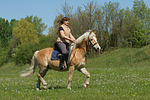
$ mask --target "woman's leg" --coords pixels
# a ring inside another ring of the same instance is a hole
[[[65,54],[67,52],[66,45],[65,43],[61,42],[57,42],[56,44],[59,50],[62,54]]]
[[[58,42],[57,45],[57,46],[62,54],[60,58],[60,66],[59,64],[60,70],[64,69],[64,60],[66,60],[67,53],[66,44],[62,42]]]

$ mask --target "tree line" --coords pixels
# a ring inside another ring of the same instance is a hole
[[[73,8],[66,3],[65,4],[62,8],[63,14],[56,17],[53,28],[55,29],[57,25],[56,23],[58,19],[59,19],[64,16],[63,15],[67,16],[71,18],[70,22],[70,26],[72,30],[72,33],[77,37],[82,33],[89,29],[95,30],[97,33],[97,35],[99,42],[103,48],[103,50],[109,49],[111,47],[141,47],[148,44],[150,41],[149,42],[150,26],[150,8],[145,4],[143,0],[135,0],[132,8],[133,9],[125,8],[126,9],[120,8],[119,3],[113,2],[106,3],[102,6],[97,4],[97,2],[93,1],[88,3],[82,8],[83,7],[78,7],[75,12],[74,10],[73,12]],[[53,33],[52,28],[50,28],[50,30],[49,34]]]
[[[90,29],[96,31],[97,37],[103,51],[107,50],[111,48],[132,47],[138,48],[149,44],[150,42],[150,8],[145,4],[143,0],[134,0],[133,6],[134,7],[130,9],[128,8],[120,8],[119,3],[113,2],[105,3],[104,5],[100,5],[95,1],[91,1],[86,4],[83,5],[83,7],[79,7],[75,9],[71,6],[65,2],[66,3],[62,6],[61,13],[58,12],[58,16],[56,16],[54,21],[54,25],[48,28],[49,32],[48,31],[48,35],[44,35],[43,32],[47,27],[42,21],[42,19],[37,17],[38,16],[27,16],[24,18],[19,19],[21,20],[12,19],[9,23],[8,19],[0,18],[0,65],[1,65],[9,61],[15,61],[17,65],[18,64],[23,64],[30,63],[30,59],[32,58],[33,52],[40,49],[48,47],[52,47],[55,42],[57,37],[56,32],[57,34],[57,21],[66,16],[70,18],[70,22],[69,26],[71,29],[72,33],[76,38],[78,37],[86,31]],[[89,47],[89,54],[94,54],[93,50]]]

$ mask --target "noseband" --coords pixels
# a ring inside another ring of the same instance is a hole
[[[92,41],[92,39],[89,38],[89,41],[93,47],[99,43],[97,42],[93,44]]]

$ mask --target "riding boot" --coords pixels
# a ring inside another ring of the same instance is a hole
[[[68,58],[69,52],[67,52],[64,57],[64,59],[66,63],[67,67],[69,67],[68,60]]]
[[[60,70],[63,70],[65,68],[64,63],[65,58],[65,54],[61,54],[60,59],[60,65],[59,63]]]

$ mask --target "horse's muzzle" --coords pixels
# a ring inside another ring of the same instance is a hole
[[[96,50],[94,51],[98,52],[102,49],[98,47],[94,49]]]

